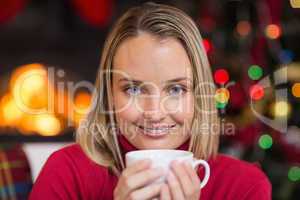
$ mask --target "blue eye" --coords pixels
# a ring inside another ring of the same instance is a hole
[[[175,86],[170,88],[170,94],[173,95],[179,95],[185,92],[186,92],[186,90],[183,86],[179,85],[175,85]]]
[[[125,87],[124,91],[129,94],[132,95],[137,95],[141,93],[141,91],[139,87],[137,86],[130,86],[126,88]]]

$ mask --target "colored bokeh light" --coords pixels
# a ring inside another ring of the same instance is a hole
[[[224,109],[226,107],[227,103],[224,103],[216,102],[216,107],[219,109]]]
[[[53,82],[49,80],[47,67],[38,63],[34,63],[17,67],[13,72],[9,82],[9,90],[0,99],[0,127],[16,128],[21,133],[25,135],[30,135],[39,134],[43,136],[52,136],[60,134],[65,127],[70,125],[78,126],[80,121],[86,114],[90,105],[91,99],[91,94],[87,92],[78,92],[73,100],[70,96],[71,92],[64,88],[62,91],[60,88],[56,88]]]
[[[290,1],[292,8],[300,8],[300,1],[298,0],[290,0]]]
[[[87,92],[78,92],[80,93],[76,94],[75,98],[74,103],[76,107],[76,111],[81,114],[84,113],[84,114],[86,113],[91,101],[91,94]]]
[[[296,83],[294,84],[293,84],[292,88],[292,92],[293,96],[298,97],[296,98],[300,98],[300,83]]]
[[[279,60],[280,58],[281,63],[287,64],[293,61],[294,57],[294,53],[292,51],[288,50],[282,50],[279,55]]]
[[[261,135],[258,142],[259,146],[263,149],[267,149],[271,148],[273,144],[273,140],[271,136],[267,134],[262,134],[264,135]]]
[[[227,104],[228,101],[230,97],[230,93],[228,89],[226,88],[220,88],[216,90],[215,98],[217,102],[223,104]]]
[[[12,126],[17,125],[20,119],[22,118],[23,114],[19,107],[17,105],[15,101],[12,96],[7,94],[2,98],[0,103],[1,111],[0,110],[1,118],[1,124],[7,126]]]
[[[108,25],[112,17],[114,9],[114,5],[113,1],[97,0],[72,0],[71,2],[73,7],[77,10],[78,15],[87,23],[96,27],[104,27]]]
[[[246,36],[249,35],[250,31],[251,33],[251,23],[250,25],[249,21],[242,21],[238,22],[236,29],[237,33],[242,36]]]
[[[281,27],[279,25],[273,24],[268,24],[270,25],[266,26],[265,31],[266,36],[270,39],[277,39],[281,36],[282,32]]]
[[[210,41],[211,40],[205,39],[203,39],[203,44],[206,51],[208,54],[212,49],[212,45]]]
[[[288,179],[291,181],[295,182],[300,180],[300,167],[298,166],[294,166],[290,168],[288,172]]]
[[[215,71],[214,76],[215,82],[219,84],[226,84],[229,80],[229,76],[228,72],[224,69],[219,69]]]
[[[258,84],[256,84],[250,87],[250,95],[251,99],[255,100],[259,100],[263,98],[264,96],[264,91],[263,87]]]
[[[257,80],[261,78],[263,74],[263,71],[261,67],[257,65],[252,65],[248,70],[248,76],[253,80]]]
[[[277,117],[285,117],[289,115],[291,108],[290,109],[290,104],[288,102],[284,101],[279,101],[275,103],[274,106],[273,111],[274,109],[274,116]]]
[[[74,101],[74,105],[73,109],[74,111],[73,119],[74,117],[74,122],[78,125],[80,124],[81,118],[82,120],[87,113],[91,102],[91,98],[92,98],[90,93],[86,92],[80,92],[76,94]]]
[[[41,109],[47,107],[48,97],[48,92],[51,90],[48,87],[47,76],[47,72],[46,68],[42,65],[37,63],[25,65],[16,69],[13,73],[10,82],[10,90],[12,91],[12,95],[17,105],[24,110],[35,109]]]
[[[47,114],[44,114],[36,116],[34,123],[35,127],[35,131],[39,133],[44,136],[54,136],[58,134],[61,130],[61,124],[60,122],[55,116]]]

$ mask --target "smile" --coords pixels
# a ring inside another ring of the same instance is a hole
[[[176,124],[169,126],[153,127],[149,127],[137,126],[140,131],[144,134],[150,136],[159,137],[157,136],[162,136],[168,134],[170,130],[174,128],[177,125]]]

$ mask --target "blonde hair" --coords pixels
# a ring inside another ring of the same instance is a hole
[[[119,18],[105,41],[98,73],[95,85],[95,95],[92,101],[94,105],[86,117],[85,124],[80,126],[76,135],[76,142],[80,144],[82,148],[89,158],[101,165],[113,170],[118,175],[124,168],[124,163],[118,141],[115,120],[113,110],[111,89],[112,79],[112,68],[113,58],[118,47],[127,38],[136,36],[142,31],[161,38],[172,37],[178,39],[185,49],[189,57],[192,67],[194,85],[197,84],[194,88],[195,106],[198,106],[195,110],[191,128],[191,135],[189,149],[198,158],[207,159],[216,155],[218,151],[219,139],[220,123],[214,99],[215,92],[215,88],[210,67],[198,28],[192,19],[182,11],[174,7],[166,5],[153,3],[146,3],[140,6],[131,8]],[[205,122],[208,126],[207,129],[199,130]],[[91,130],[96,124],[97,130]]]

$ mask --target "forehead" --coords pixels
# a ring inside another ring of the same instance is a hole
[[[113,60],[113,69],[119,73],[114,73],[114,79],[120,79],[126,74],[129,78],[160,83],[166,80],[174,79],[180,77],[186,77],[192,80],[192,69],[190,61],[184,48],[180,42],[174,38],[170,38],[160,39],[152,35],[145,33],[143,33],[137,36],[127,39],[121,43],[117,50]],[[123,74],[119,72],[125,72]]]

